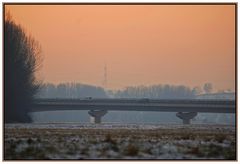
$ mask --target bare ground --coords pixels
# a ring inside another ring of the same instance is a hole
[[[128,124],[109,124],[92,125],[94,124],[5,124],[4,141],[4,160],[13,159],[72,159],[206,159],[225,159],[236,160],[236,148],[235,127],[228,125],[160,125],[154,124],[150,125]]]

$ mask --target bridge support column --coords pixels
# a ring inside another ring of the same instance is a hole
[[[101,123],[101,119],[103,115],[104,116],[107,112],[107,110],[91,110],[87,113],[90,115],[90,122],[93,123]]]
[[[192,118],[193,119],[196,115],[197,117],[197,112],[183,112],[185,113],[181,112],[177,112],[179,113],[176,113],[176,116],[181,119],[183,120],[183,124],[190,124]]]

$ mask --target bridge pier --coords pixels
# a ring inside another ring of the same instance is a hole
[[[103,115],[104,116],[107,112],[107,110],[91,110],[87,113],[90,115],[90,122],[93,123],[101,123],[101,119]]]
[[[193,119],[196,115],[197,117],[197,112],[180,112],[176,113],[176,116],[181,119],[183,120],[183,124],[190,124],[192,118]]]

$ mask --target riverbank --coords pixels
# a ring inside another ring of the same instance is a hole
[[[66,159],[236,159],[236,148],[235,127],[230,125],[216,125],[198,124],[192,125],[164,124],[116,124],[108,123],[96,125],[97,124],[76,124],[70,123],[66,124],[58,123],[53,124],[39,123],[37,124],[5,124],[4,143],[4,158],[7,159]]]

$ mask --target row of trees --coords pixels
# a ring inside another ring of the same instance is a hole
[[[189,87],[181,85],[177,86],[171,85],[153,85],[151,86],[144,86],[128,87],[123,90],[120,90],[114,93],[114,97],[119,98],[146,98],[165,99],[182,99],[193,98],[196,96],[192,89],[189,88]]]
[[[44,98],[72,98],[70,99],[79,98],[91,97],[98,98],[107,98],[107,96],[103,88],[95,86],[88,85],[79,83],[61,83],[57,85],[52,84],[50,83],[46,83],[48,84],[43,84],[40,91],[38,92],[37,97]]]
[[[101,87],[89,85],[78,83],[61,83],[56,85],[49,83],[42,85],[41,89],[37,95],[37,97],[42,98],[84,98],[88,97],[97,98],[106,98],[110,97],[117,98],[144,98],[167,99],[183,99],[194,98],[205,90],[205,93],[210,93],[212,88],[212,84],[208,83],[205,84],[202,89],[199,87],[195,87],[192,89],[189,87],[181,85],[163,85],[141,86],[131,86],[124,89],[115,91],[111,90],[106,91]]]
[[[212,83],[206,83],[201,87],[199,86],[191,88],[187,86],[181,85],[167,85],[169,84],[164,85],[160,85],[142,86],[128,87],[123,90],[119,90],[115,92],[110,92],[113,93],[114,97],[121,98],[144,98],[142,97],[149,98],[168,99],[181,99],[194,98],[199,95],[202,94],[208,94],[212,93],[213,89],[213,87]]]

